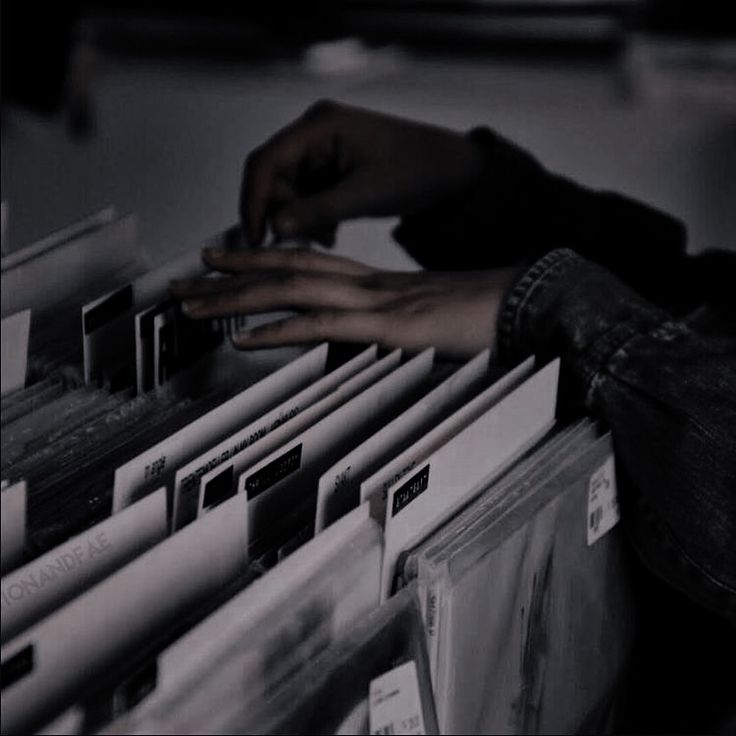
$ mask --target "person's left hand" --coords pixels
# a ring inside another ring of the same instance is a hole
[[[416,351],[433,345],[444,358],[467,359],[495,342],[497,316],[504,295],[515,275],[516,269],[464,272],[398,272],[378,270],[343,257],[306,250],[281,250],[277,249],[230,251],[204,249],[204,260],[211,268],[229,275],[221,279],[201,278],[172,283],[172,292],[183,301],[182,310],[193,319],[210,318],[288,309],[297,311],[296,316],[237,333],[232,339],[236,348],[251,349],[327,341],[377,343],[390,348],[401,347]]]

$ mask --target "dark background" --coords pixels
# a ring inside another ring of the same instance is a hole
[[[620,190],[677,214],[689,225],[691,250],[736,246],[736,46],[727,3],[714,1],[592,2],[528,0],[497,2],[278,2],[32,3],[2,2],[2,197],[10,207],[4,250],[20,247],[45,233],[110,203],[141,216],[141,240],[154,261],[182,248],[197,246],[206,236],[234,221],[242,163],[248,151],[320,97],[329,97],[464,129],[485,123],[535,152],[546,165],[593,186]],[[413,265],[389,242],[387,223],[361,222],[344,227],[338,250],[392,268]]]

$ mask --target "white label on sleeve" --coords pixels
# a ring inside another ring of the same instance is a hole
[[[369,732],[374,735],[401,734],[421,735],[425,733],[416,667],[414,661],[410,660],[371,681],[369,699]]]
[[[589,484],[588,499],[587,530],[587,542],[589,547],[616,525],[620,517],[617,496],[614,460],[612,454],[591,476]]]

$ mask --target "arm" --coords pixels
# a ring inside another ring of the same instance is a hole
[[[569,248],[603,265],[639,291],[658,303],[669,301],[670,289],[662,277],[664,268],[671,272],[679,268],[685,255],[686,232],[681,222],[644,204],[614,193],[594,191],[548,171],[529,153],[490,130],[479,128],[469,134],[483,163],[482,174],[462,190],[431,208],[403,218],[393,236],[423,266],[433,269],[477,269],[509,265],[523,259],[529,261],[557,248]]]
[[[537,261],[512,288],[499,315],[498,330],[501,354],[511,362],[533,351],[542,357],[560,355],[563,362],[563,402],[569,407],[584,408],[610,425],[616,448],[623,518],[634,545],[644,562],[657,574],[701,604],[736,621],[736,339],[729,333],[703,335],[640,297],[610,273],[569,250],[555,250]]]

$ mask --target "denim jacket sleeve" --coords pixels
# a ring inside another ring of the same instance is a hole
[[[499,352],[509,362],[534,352],[542,358],[560,355],[563,367],[563,404],[586,409],[610,425],[616,449],[622,519],[641,558],[658,575],[702,605],[736,623],[736,336],[732,330],[701,330],[643,298],[606,269],[567,249],[557,249],[543,256],[521,276],[507,296],[499,318]]]

